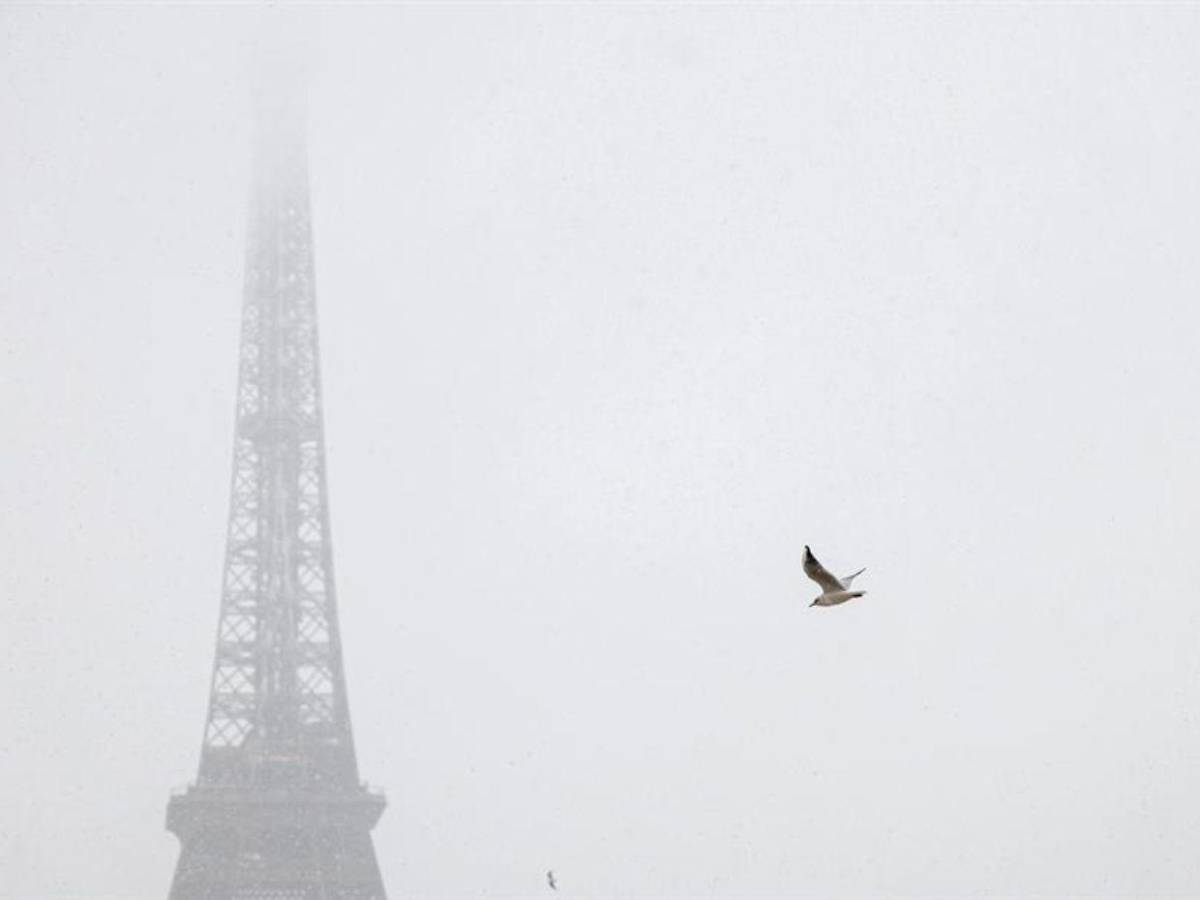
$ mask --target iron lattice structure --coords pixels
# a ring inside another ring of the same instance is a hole
[[[277,110],[258,140],[249,220],[231,498],[221,604],[208,711],[197,781],[168,803],[167,826],[182,842],[170,897],[175,900],[382,900],[385,894],[369,832],[383,811],[385,799],[359,782],[343,670],[329,526],[308,178],[302,116],[294,109]]]

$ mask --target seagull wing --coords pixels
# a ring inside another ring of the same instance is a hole
[[[865,567],[852,574],[841,578],[840,580],[842,584],[846,589],[850,588],[853,581],[856,578],[865,571]]]
[[[820,585],[825,592],[831,592],[844,590],[844,585],[834,576],[824,568],[812,553],[807,544],[805,548],[804,569],[806,575]]]

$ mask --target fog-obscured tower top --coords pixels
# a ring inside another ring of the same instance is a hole
[[[303,104],[300,92],[278,92],[280,99],[268,107],[261,97],[248,234],[231,498],[220,625],[200,771],[201,783],[287,778],[356,783],[357,773],[341,657],[329,521]]]

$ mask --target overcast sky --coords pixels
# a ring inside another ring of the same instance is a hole
[[[251,131],[248,74],[267,34],[283,29],[312,58],[311,168],[333,532],[350,699],[362,774],[391,801],[374,835],[387,889],[397,897],[545,896],[545,870],[578,896],[1200,895],[1200,417],[1200,54],[1200,6],[503,6],[310,8],[287,17],[251,7],[5,6],[0,11],[0,657],[0,896],[162,898],[179,852],[163,821],[169,790],[196,777],[213,648],[227,512]],[[836,572],[867,566],[862,601],[819,610],[799,564],[805,542]]]

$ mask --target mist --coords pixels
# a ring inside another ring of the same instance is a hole
[[[229,493],[256,71],[279,56],[304,62],[329,487],[342,639],[359,770],[390,802],[372,838],[391,897],[547,897],[547,869],[565,897],[1200,896],[1200,679],[1197,534],[1200,227],[1200,10],[1193,6],[462,5],[336,7],[9,5],[0,10],[0,461],[3,739],[0,746],[0,897],[165,897],[180,846],[163,824],[169,790],[195,779],[213,657]],[[805,543],[836,573],[864,567],[865,598],[822,610],[800,564]]]

